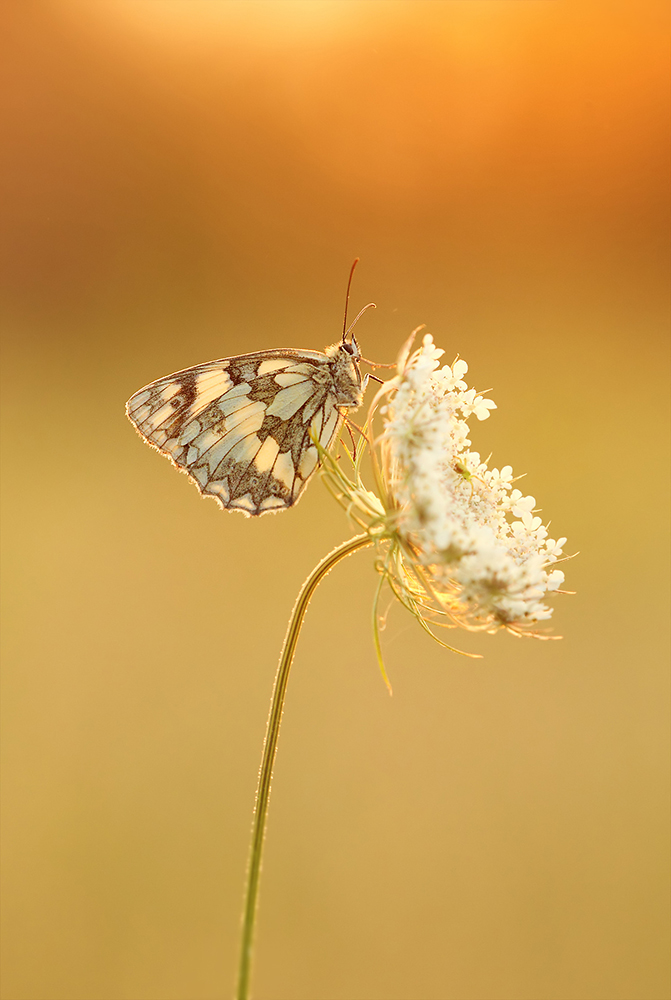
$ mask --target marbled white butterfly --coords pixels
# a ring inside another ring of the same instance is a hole
[[[188,475],[203,495],[215,498],[224,509],[239,510],[253,516],[289,508],[296,503],[320,459],[314,437],[326,450],[337,436],[346,412],[361,405],[368,376],[362,379],[359,365],[362,358],[354,334],[347,340],[346,311],[342,340],[321,352],[286,349],[269,350],[209,362],[164,377],[135,392],[126,405],[127,415],[142,437]]]

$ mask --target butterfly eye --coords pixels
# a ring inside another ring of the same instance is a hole
[[[353,358],[357,361],[361,358],[361,353],[356,339],[353,335],[350,342],[343,342],[340,347]]]

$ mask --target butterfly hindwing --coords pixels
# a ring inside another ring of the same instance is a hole
[[[343,394],[342,378],[327,355],[304,351],[269,351],[212,362],[179,372],[148,385],[133,396],[127,404],[127,414],[143,438],[187,473],[203,494],[214,497],[222,507],[256,515],[293,506],[318,463],[318,453],[311,434],[327,449],[343,420],[340,406],[359,405],[361,380],[355,364]]]

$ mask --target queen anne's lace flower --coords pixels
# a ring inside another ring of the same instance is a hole
[[[387,405],[381,446],[387,494],[397,512],[396,530],[405,548],[426,572],[426,581],[437,595],[445,595],[453,617],[461,619],[461,623],[520,629],[550,617],[551,611],[542,601],[546,592],[556,590],[564,579],[562,571],[550,568],[561,553],[566,539],[548,540],[548,530],[534,513],[535,499],[512,488],[513,475],[511,466],[490,470],[471,446],[467,421],[471,414],[484,421],[496,404],[468,388],[463,378],[469,367],[461,359],[452,366],[438,367],[443,351],[436,348],[430,335],[425,336],[421,348],[404,363]]]
[[[420,349],[408,357],[409,347],[401,354],[397,376],[382,386],[369,415],[367,434],[380,497],[364,488],[359,476],[360,456],[354,461],[356,483],[346,478],[340,464],[325,456],[326,481],[357,522],[367,528],[378,544],[378,568],[401,601],[427,627],[441,624],[490,631],[504,628],[518,634],[534,634],[535,625],[551,617],[551,609],[544,603],[547,594],[560,588],[565,574],[553,566],[561,556],[565,538],[551,539],[540,517],[535,515],[536,500],[515,488],[512,466],[490,469],[478,452],[471,450],[468,418],[487,419],[496,404],[466,385],[467,363],[462,360],[440,367],[442,352],[427,334]],[[382,431],[371,439],[376,412],[382,416]]]

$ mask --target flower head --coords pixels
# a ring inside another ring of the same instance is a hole
[[[468,420],[486,420],[496,404],[469,386],[464,379],[469,367],[463,359],[440,367],[443,351],[436,347],[431,336],[425,334],[421,348],[410,354],[410,342],[401,353],[396,377],[383,384],[371,408],[363,438],[369,443],[378,492],[367,490],[360,479],[361,454],[353,459],[354,479],[347,478],[338,462],[325,455],[326,482],[354,519],[371,533],[378,545],[378,568],[398,598],[429,631],[433,625],[461,626],[471,630],[495,631],[502,628],[517,634],[539,634],[533,629],[553,613],[543,601],[563,583],[564,573],[555,567],[566,538],[552,539],[535,511],[536,500],[513,487],[513,470],[509,465],[491,469],[471,447]],[[374,430],[381,417],[382,429]]]

